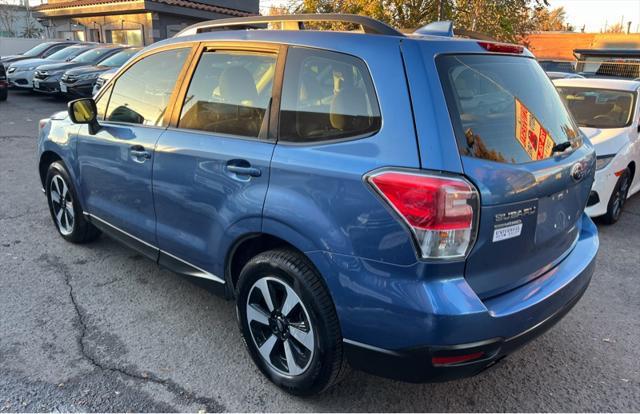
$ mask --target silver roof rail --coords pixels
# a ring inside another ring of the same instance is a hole
[[[338,22],[352,24],[360,26],[363,32],[368,34],[372,34],[396,36],[404,36],[402,33],[390,26],[380,21],[364,16],[349,14],[299,14],[295,15],[257,16],[212,20],[195,24],[185,28],[173,37],[181,37],[204,32],[228,30],[267,29],[269,23],[281,23],[282,30],[304,30],[304,22]]]

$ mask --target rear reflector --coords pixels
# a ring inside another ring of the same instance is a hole
[[[462,178],[400,171],[386,171],[369,175],[366,179],[373,187],[398,214],[409,227],[416,239],[420,250],[421,257],[427,259],[453,259],[465,257],[474,241],[475,237],[478,209],[478,195],[474,187]]]
[[[432,357],[432,364],[435,366],[451,365],[458,364],[475,360],[482,358],[485,354],[482,351],[463,355],[446,356],[442,356]]]
[[[524,47],[522,46],[505,43],[483,42],[478,42],[478,44],[486,50],[490,52],[501,53],[518,54],[522,54],[524,51]]]

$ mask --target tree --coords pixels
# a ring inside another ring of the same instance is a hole
[[[294,3],[293,11],[309,13],[350,13],[370,16],[402,29],[414,29],[439,19],[454,21],[455,28],[481,32],[500,40],[514,42],[520,41],[525,34],[535,28],[535,20],[532,16],[540,9],[548,6],[547,0],[302,0]]]
[[[534,14],[535,24],[535,30],[540,31],[573,31],[573,27],[568,23],[566,21],[566,12],[562,6],[554,9],[540,8],[536,10]]]
[[[615,23],[605,29],[605,33],[624,33],[624,29],[621,23]]]

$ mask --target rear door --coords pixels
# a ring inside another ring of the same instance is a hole
[[[208,45],[202,47],[190,81],[184,83],[172,120],[172,125],[160,138],[156,146],[153,170],[153,187],[157,218],[157,236],[161,252],[159,260],[196,276],[222,281],[224,256],[230,242],[239,235],[261,231],[261,215],[269,181],[269,169],[274,143],[269,134],[270,108],[275,107],[277,74],[282,72],[282,54],[278,45],[250,45],[235,47]]]
[[[590,144],[583,142],[579,131],[547,76],[532,57],[486,53],[442,55],[434,59],[442,85],[461,159],[464,173],[479,189],[481,197],[481,210],[476,243],[467,260],[465,275],[468,282],[481,297],[487,298],[517,287],[549,270],[569,253],[580,234],[582,215],[594,177],[594,153]]]

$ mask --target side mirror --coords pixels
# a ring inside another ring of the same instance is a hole
[[[68,102],[68,113],[73,123],[80,124],[88,124],[90,134],[93,135],[97,133],[100,129],[100,125],[97,121],[97,110],[95,102],[92,98],[83,98]]]

